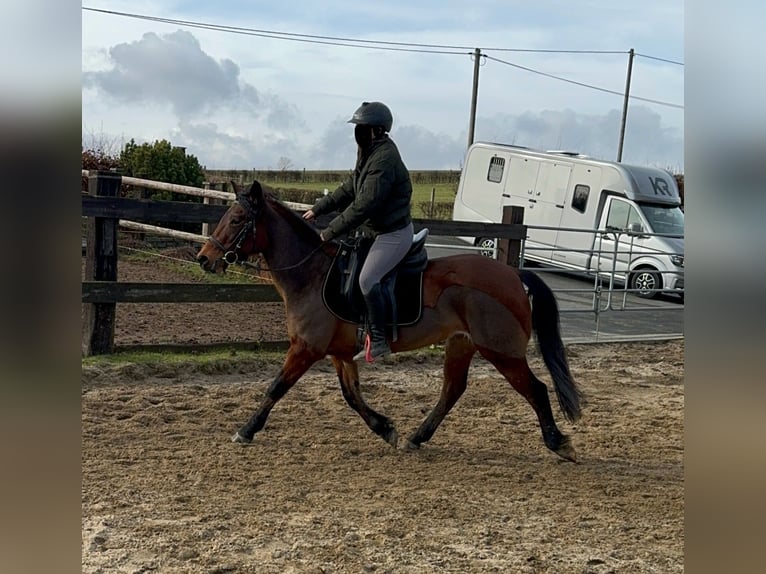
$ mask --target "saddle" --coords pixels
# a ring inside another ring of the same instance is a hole
[[[423,229],[414,235],[411,247],[401,262],[382,278],[381,285],[387,300],[388,314],[387,325],[392,329],[392,340],[397,340],[397,326],[413,325],[421,318],[423,303],[423,274],[428,262],[425,244],[429,229]],[[359,285],[359,275],[365,259],[373,243],[370,237],[346,238],[340,242],[340,247],[325,278],[322,294],[325,305],[336,317],[346,322],[362,325],[365,323],[366,307]]]

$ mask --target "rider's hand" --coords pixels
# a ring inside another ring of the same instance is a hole
[[[303,214],[302,218],[308,221],[312,221],[315,217],[315,213],[310,209]]]
[[[324,242],[328,241],[329,240],[328,235],[329,235],[327,231],[326,230],[322,230],[320,233],[320,239]]]

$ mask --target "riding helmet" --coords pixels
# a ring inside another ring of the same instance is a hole
[[[393,121],[393,117],[389,108],[384,104],[380,102],[363,102],[359,108],[354,113],[352,117],[348,122],[359,125],[382,126],[387,133],[391,131]]]

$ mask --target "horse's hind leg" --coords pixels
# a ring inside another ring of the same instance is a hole
[[[370,429],[395,448],[398,443],[398,434],[391,419],[377,412],[368,406],[363,397],[360,389],[358,369],[355,362],[345,362],[333,356],[331,358],[337,372],[343,396],[350,407],[360,415]]]
[[[445,348],[444,379],[440,397],[437,403],[415,432],[408,439],[407,447],[414,449],[430,439],[445,417],[463,394],[467,386],[467,377],[471,361],[476,351],[476,347],[467,333],[458,333],[447,339]]]
[[[537,415],[546,446],[564,459],[576,462],[576,453],[568,437],[560,432],[554,420],[550,401],[546,385],[535,376],[529,368],[526,358],[513,358],[504,356],[491,352],[481,351],[483,356],[488,360],[498,369],[514,388],[518,392],[529,402]]]

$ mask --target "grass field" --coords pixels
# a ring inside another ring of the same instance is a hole
[[[457,183],[418,184],[414,182],[412,201],[412,217],[419,218],[450,219],[452,212],[452,207],[457,190]],[[331,194],[342,181],[330,183],[312,182],[293,182],[271,181],[265,178],[261,183],[277,191],[291,194],[281,198],[302,203],[313,203],[313,198],[295,193],[300,191],[321,194],[326,188]]]
[[[441,183],[439,184],[413,184],[413,205],[422,202],[431,202],[432,191],[434,194],[434,201],[438,203],[443,202],[453,203],[457,189],[457,183]],[[298,190],[315,191],[320,193],[327,189],[331,193],[342,181],[338,181],[331,184],[315,182],[286,182],[263,180],[261,183],[276,190]]]

